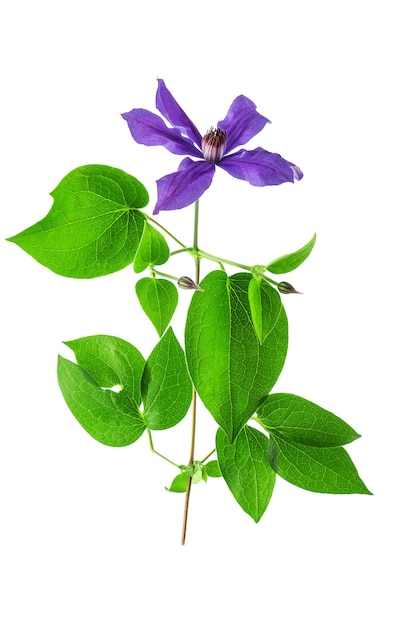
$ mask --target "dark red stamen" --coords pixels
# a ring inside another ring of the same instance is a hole
[[[226,131],[216,128],[211,127],[210,129],[205,135],[202,140],[202,151],[205,159],[211,163],[215,163],[221,160],[225,151],[227,140],[227,135]]]

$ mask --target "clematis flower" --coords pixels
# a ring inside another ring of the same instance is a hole
[[[127,121],[132,136],[138,143],[149,146],[163,146],[171,152],[178,155],[187,155],[179,165],[178,171],[160,178],[157,182],[158,199],[153,213],[157,214],[162,210],[173,210],[185,207],[195,202],[211,185],[216,166],[221,168],[236,178],[244,180],[255,186],[270,186],[301,179],[303,174],[297,166],[284,159],[278,154],[269,152],[259,147],[252,150],[242,149],[232,152],[236,148],[245,144],[263,129],[269,120],[258,113],[255,104],[243,95],[238,96],[232,103],[225,118],[203,136],[179,105],[165,85],[163,80],[159,78],[156,99],[156,108],[170,125],[169,127],[160,116],[145,109],[133,109],[121,116]]]

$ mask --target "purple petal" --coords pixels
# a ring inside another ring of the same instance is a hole
[[[218,128],[226,131],[228,136],[226,149],[228,153],[235,148],[246,143],[263,129],[266,124],[271,122],[256,111],[256,105],[249,99],[240,94],[233,102],[224,120],[218,122]]]
[[[277,154],[269,152],[261,148],[248,151],[243,149],[233,154],[223,158],[217,165],[225,170],[234,177],[244,180],[255,186],[260,186],[277,185],[286,182],[294,182],[294,179],[300,180],[303,175],[300,169]]]
[[[156,97],[156,107],[161,113],[171,124],[173,126],[179,129],[184,133],[200,148],[202,137],[197,128],[179,105],[165,85],[164,81],[162,79],[158,79],[158,87]]]
[[[132,136],[138,143],[149,146],[163,146],[171,152],[180,155],[190,155],[202,158],[202,154],[187,137],[184,137],[178,129],[173,128],[169,128],[159,116],[145,109],[134,109],[129,112],[121,115],[127,122]]]
[[[183,160],[178,171],[163,177],[157,181],[158,199],[153,214],[157,214],[162,210],[173,210],[185,207],[195,202],[207,189],[211,184],[215,169],[215,165],[204,161],[193,161],[187,158]]]
[[[291,164],[294,174],[294,178],[298,181],[302,179],[303,177],[303,173],[299,167],[293,164]]]

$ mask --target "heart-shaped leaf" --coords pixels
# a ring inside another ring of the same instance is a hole
[[[89,434],[103,444],[114,446],[126,446],[137,440],[145,430],[146,426],[139,410],[141,399],[141,390],[140,383],[145,364],[145,360],[137,349],[126,341],[108,335],[96,335],[65,343],[74,351],[78,364],[72,362],[60,356],[58,362],[58,381],[63,395],[72,413]]]
[[[276,324],[263,343],[260,344],[252,323],[248,292],[251,274],[241,273],[228,277],[224,271],[214,271],[207,275],[201,283],[202,291],[195,292],[188,313],[185,332],[185,344],[187,364],[197,392],[207,408],[232,441],[269,392],[278,378],[285,360],[288,342],[288,328],[287,319],[283,308]]]
[[[87,165],[75,169],[65,176],[51,194],[54,200],[53,206],[44,218],[32,226],[8,240],[18,245],[40,263],[56,273],[65,276],[75,278],[91,278],[106,275],[122,269],[132,263],[140,241],[145,222],[144,216],[138,209],[145,207],[149,199],[146,189],[138,180],[121,170],[103,165]]]
[[[141,279],[137,282],[135,287],[137,296],[142,308],[154,326],[160,338],[170,322],[178,303],[178,291],[175,285],[166,279],[158,279],[154,277],[146,277]]]

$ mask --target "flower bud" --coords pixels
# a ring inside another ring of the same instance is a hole
[[[203,289],[198,285],[189,277],[185,276],[183,276],[178,279],[177,283],[180,288],[190,290],[196,290],[203,291]]]
[[[302,293],[295,290],[295,289],[290,283],[286,282],[280,282],[278,285],[278,289],[280,293],[285,294],[294,294],[294,293],[298,294]]]

